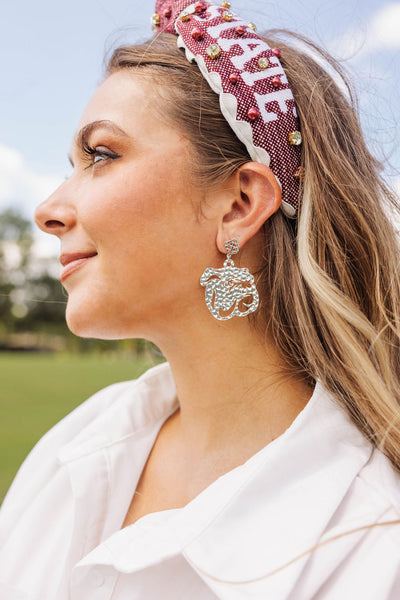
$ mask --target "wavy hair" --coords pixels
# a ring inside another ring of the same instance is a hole
[[[270,30],[262,36],[271,47],[282,49],[282,62],[295,98],[303,137],[302,162],[305,169],[298,220],[290,220],[279,210],[264,226],[263,264],[257,276],[260,293],[260,310],[289,369],[312,382],[319,379],[345,409],[368,440],[388,457],[396,469],[400,471],[400,351],[400,279],[398,238],[393,222],[400,212],[395,198],[381,177],[381,166],[367,149],[359,123],[353,91],[341,66],[323,50],[303,37],[284,30]],[[196,156],[193,162],[194,175],[205,185],[212,185],[230,177],[239,166],[251,160],[244,145],[238,140],[221,114],[218,97],[209,87],[195,64],[189,63],[171,34],[161,34],[149,41],[135,46],[123,46],[114,50],[106,66],[106,76],[122,69],[137,69],[150,74],[155,90],[162,100],[163,114],[190,139]]]

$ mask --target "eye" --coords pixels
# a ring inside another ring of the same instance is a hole
[[[83,154],[90,160],[90,164],[85,168],[89,168],[97,163],[104,162],[110,159],[117,159],[121,156],[108,150],[101,146],[92,147],[85,141],[82,147]]]
[[[94,164],[101,161],[105,160],[108,158],[110,158],[109,154],[108,154],[97,149],[95,149],[95,151],[93,154],[93,162]]]

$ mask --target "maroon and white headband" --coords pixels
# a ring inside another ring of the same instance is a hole
[[[282,209],[287,216],[295,217],[298,209],[300,180],[303,171],[300,165],[300,153],[301,136],[294,99],[284,71],[279,60],[281,53],[277,48],[272,49],[257,35],[255,26],[230,11],[230,2],[224,1],[218,6],[210,2],[183,0],[156,0],[156,12],[152,17],[153,27],[160,31],[178,35],[177,46],[183,48],[189,61],[195,62],[210,86],[219,96],[222,113],[238,138],[244,143],[251,158],[270,167],[282,187]]]

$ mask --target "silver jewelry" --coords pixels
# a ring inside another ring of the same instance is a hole
[[[210,268],[206,268],[200,279],[201,285],[205,287],[205,299],[207,306],[214,317],[219,320],[227,320],[236,315],[243,317],[256,310],[259,304],[259,296],[254,282],[254,278],[247,268],[239,268],[234,266],[234,262],[231,257],[239,252],[239,244],[236,238],[224,243],[227,253],[227,257],[223,264],[223,268],[218,269]],[[240,304],[248,308],[242,312],[240,309]],[[251,303],[248,303],[250,298],[252,298]],[[243,301],[248,298],[248,302]]]

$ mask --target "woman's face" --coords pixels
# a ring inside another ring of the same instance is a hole
[[[103,82],[93,96],[83,114],[71,151],[74,172],[36,211],[36,221],[43,230],[58,236],[61,242],[61,262],[65,265],[60,278],[68,293],[67,320],[70,330],[79,335],[109,339],[140,336],[152,339],[152,333],[163,326],[169,328],[199,303],[205,293],[198,282],[202,272],[215,253],[215,226],[212,221],[199,220],[196,207],[203,199],[203,193],[191,183],[190,164],[190,146],[183,134],[162,120],[153,107],[154,94],[150,81],[136,74],[122,71],[113,74]]]

